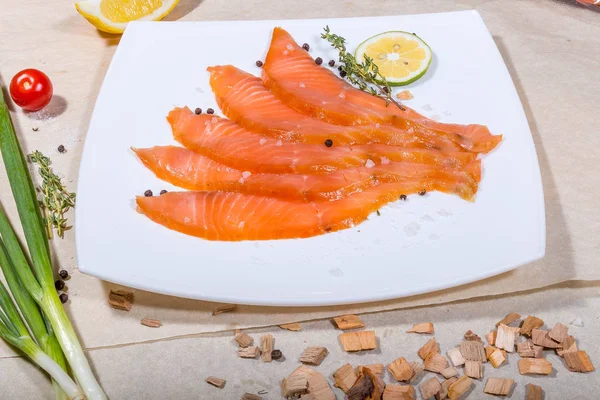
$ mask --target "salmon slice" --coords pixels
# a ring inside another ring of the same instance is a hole
[[[355,88],[335,75],[325,67],[318,66],[307,52],[301,48],[284,29],[276,27],[273,32],[271,44],[263,68],[262,78],[266,86],[284,103],[298,112],[338,125],[358,125],[381,124],[392,125],[407,131],[424,132],[432,132],[440,136],[461,144],[470,150],[476,152],[489,152],[502,140],[501,135],[493,136],[485,126],[471,125],[443,124],[429,119],[406,106],[404,111],[393,105],[387,106],[383,99]]]
[[[223,164],[243,171],[267,173],[297,173],[314,174],[329,173],[337,170],[363,166],[367,167],[389,162],[410,162],[434,165],[445,168],[460,168],[476,160],[477,154],[464,152],[444,153],[435,150],[406,148],[396,146],[378,145],[346,146],[331,146],[287,142],[250,132],[227,119],[205,114],[196,115],[188,107],[172,109],[167,118],[172,128],[174,138],[186,147]]]
[[[192,192],[170,192],[160,196],[149,197],[139,196],[136,200],[139,211],[155,222],[175,231],[210,240],[230,241],[305,238],[352,227],[364,221],[370,214],[389,202],[397,200],[400,195],[414,193],[423,189],[422,182],[417,180],[382,184],[354,194],[338,201],[324,202],[290,202],[270,197],[252,195],[233,192],[210,191]],[[453,192],[457,189],[454,184],[429,180],[426,189]]]
[[[134,150],[142,162],[159,178],[185,189],[201,191],[230,191],[272,197],[290,201],[326,201],[339,200],[357,192],[384,182],[397,182],[411,180],[422,180],[446,181],[449,188],[451,183],[461,190],[452,192],[467,200],[472,201],[477,189],[480,176],[480,160],[476,160],[467,166],[465,170],[444,170],[424,164],[406,163],[391,163],[384,165],[376,165],[371,168],[361,167],[345,170],[341,170],[325,175],[273,174],[252,173],[231,168],[210,159],[188,149],[174,146],[159,146],[151,148]]]
[[[210,83],[218,104],[225,116],[248,130],[288,141],[317,144],[322,144],[328,139],[339,145],[367,144],[376,143],[409,147],[441,149],[447,151],[459,151],[463,142],[460,136],[456,136],[459,144],[433,133],[409,132],[388,125],[344,126],[330,124],[292,110],[277,98],[265,87],[261,79],[230,65],[209,67]],[[467,147],[473,145],[469,142]]]

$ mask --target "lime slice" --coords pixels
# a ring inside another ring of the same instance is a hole
[[[415,34],[401,31],[389,31],[374,36],[362,42],[355,51],[355,57],[357,61],[363,62],[365,55],[370,57],[378,67],[381,74],[391,86],[399,86],[406,85],[415,81],[422,77],[426,72],[432,60],[432,52],[429,46]]]

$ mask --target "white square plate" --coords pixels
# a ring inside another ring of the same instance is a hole
[[[223,22],[130,23],[109,68],[96,103],[81,161],[76,212],[76,237],[78,261],[81,271],[115,283],[172,295],[216,301],[266,305],[325,305],[373,301],[412,295],[450,287],[493,276],[542,257],[545,251],[545,216],[542,185],[533,140],[519,98],[498,50],[477,11],[437,14],[344,19]],[[415,32],[431,46],[435,57],[426,76],[409,87],[415,97],[405,104],[444,122],[487,124],[493,133],[503,133],[504,140],[483,162],[483,178],[474,204],[440,193],[409,197],[408,201],[391,204],[355,228],[308,239],[271,241],[211,242],[170,231],[135,211],[134,198],[146,190],[178,190],[159,180],[139,162],[129,147],[146,147],[175,143],[165,116],[175,105],[218,109],[209,86],[206,66],[231,63],[254,74],[261,73],[254,63],[265,56],[273,26],[283,26],[300,43],[309,42],[313,57],[336,58],[332,49],[319,36],[325,24],[348,40],[350,47],[375,34],[393,29]]]

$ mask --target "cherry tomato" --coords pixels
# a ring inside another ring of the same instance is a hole
[[[33,69],[26,69],[17,73],[12,79],[10,83],[10,95],[14,102],[20,107],[28,111],[38,111],[47,105],[51,100],[53,93],[53,86],[48,76],[39,70]]]

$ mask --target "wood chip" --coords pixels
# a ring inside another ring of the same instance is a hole
[[[411,366],[413,370],[413,374],[410,379],[408,383],[412,383],[420,377],[424,371],[424,364],[421,362],[410,362]]]
[[[458,375],[458,372],[454,367],[450,366],[441,371],[442,376],[447,379],[454,377]]]
[[[248,346],[250,347],[243,348],[239,348],[237,353],[239,357],[244,358],[255,358],[259,356],[260,352],[259,348],[255,346]]]
[[[261,336],[260,340],[261,344],[260,348],[261,352],[261,361],[266,362],[272,362],[272,358],[271,354],[274,348],[274,337],[270,334],[266,334]]]
[[[562,357],[563,357],[565,353],[570,352],[574,352],[578,351],[578,348],[574,337],[572,336],[567,336],[565,340],[561,342],[562,349],[556,349],[557,356],[558,355]]]
[[[241,332],[237,333],[234,337],[235,341],[238,343],[239,347],[245,348],[252,345],[254,340],[252,340],[254,339],[245,333]]]
[[[531,374],[548,375],[552,373],[552,365],[549,361],[544,358],[523,358],[518,361],[518,367],[520,374],[524,375]]]
[[[488,378],[485,385],[484,389],[484,393],[501,396],[508,396],[510,393],[514,384],[514,380],[510,379],[492,378]]]
[[[534,345],[532,341],[528,340],[523,342],[517,343],[517,353],[522,357],[528,357],[537,358],[541,357],[542,352],[544,347]]]
[[[283,397],[288,398],[296,397],[305,393],[308,391],[308,382],[307,377],[302,374],[296,374],[292,373],[288,378],[284,378],[281,384]]]
[[[526,400],[543,400],[543,391],[541,387],[536,385],[531,384],[527,384],[526,387]]]
[[[488,357],[488,361],[491,363],[494,368],[498,368],[506,359],[506,356],[504,352],[500,349],[496,348]]]
[[[356,315],[351,314],[335,317],[333,319],[337,327],[342,330],[347,330],[351,329],[364,328],[365,326],[361,319]]]
[[[398,92],[396,96],[399,100],[409,100],[413,98],[412,92],[409,90],[405,90]]]
[[[409,381],[413,375],[413,370],[412,365],[408,362],[403,357],[399,357],[387,366],[388,370],[393,377],[396,381],[405,382]]]
[[[556,349],[557,348],[562,348],[561,344],[556,342],[549,337],[549,331],[545,330],[537,329],[533,329],[531,337],[534,344],[546,348]]]
[[[432,397],[436,394],[442,389],[441,385],[439,381],[436,377],[432,377],[419,385],[419,390],[423,399],[424,400],[428,399]]]
[[[224,388],[225,384],[226,384],[226,380],[212,376],[210,376],[206,378],[205,381],[206,382],[220,389]]]
[[[487,360],[485,353],[484,347],[482,342],[476,341],[462,341],[460,344],[460,351],[464,359],[467,360],[477,361],[484,362]]]
[[[486,339],[489,345],[495,346],[495,343],[497,335],[497,331],[491,331],[487,334],[486,335]]]
[[[381,377],[374,374],[370,369],[362,367],[357,367],[358,375],[358,379],[354,386],[347,391],[347,400],[372,400],[376,399],[379,400],[382,396],[385,385]]]
[[[158,328],[158,327],[162,326],[162,324],[160,320],[148,318],[145,318],[141,320],[141,323],[142,325],[154,328]]]
[[[463,375],[457,379],[454,383],[449,386],[448,391],[448,398],[451,400],[458,400],[465,393],[470,389],[473,383],[472,379],[467,376]]]
[[[249,393],[244,393],[246,394],[242,395],[241,400],[262,400],[262,397],[258,395]]]
[[[414,324],[412,328],[411,329],[406,332],[408,333],[430,334],[434,333],[434,327],[433,323],[429,322],[425,322],[427,323],[422,323]]]
[[[586,352],[581,350],[580,351],[564,353],[563,356],[568,369],[573,372],[591,372],[595,370]]]
[[[440,373],[448,367],[448,362],[445,357],[438,353],[432,353],[424,360],[424,364],[425,370],[436,373]]]
[[[447,354],[451,361],[454,366],[457,367],[464,365],[465,361],[464,357],[463,357],[459,347],[450,350],[448,350]]]
[[[439,346],[435,338],[433,338],[428,341],[418,350],[418,354],[420,358],[424,360],[431,354],[440,352]]]
[[[497,322],[495,326],[497,327],[502,324],[507,325],[509,325],[522,317],[519,313],[512,312],[508,314],[503,318],[503,319]]]
[[[121,290],[110,290],[108,303],[112,308],[121,310],[126,311],[130,311],[131,309],[134,298],[133,292]]]
[[[329,354],[327,348],[323,347],[307,347],[302,353],[300,357],[299,361],[305,364],[316,365],[316,366],[320,365],[327,355]]]
[[[549,337],[553,340],[557,342],[563,342],[568,336],[568,327],[560,323],[556,323],[552,330],[549,333]]]
[[[383,400],[415,400],[415,389],[411,386],[407,385],[387,384],[383,393]]]
[[[478,379],[482,378],[483,376],[483,365],[481,361],[467,360],[466,359],[464,370],[465,375],[471,378]]]
[[[212,311],[212,315],[215,316],[222,313],[225,313],[234,311],[237,307],[237,305],[233,304],[226,304],[216,308]]]
[[[351,364],[347,363],[342,366],[335,371],[333,375],[335,381],[334,386],[338,387],[345,393],[357,382],[358,376],[355,371]]]
[[[360,368],[367,368],[369,369],[376,375],[382,376],[384,368],[384,365],[380,363],[374,363],[376,364],[361,365],[357,367]]]
[[[515,348],[515,342],[519,334],[520,328],[516,327],[510,327],[504,324],[499,324],[497,334],[495,341],[495,347],[506,350],[508,352],[514,352]]]
[[[286,324],[281,324],[278,326],[282,329],[285,329],[291,331],[300,331],[302,328],[301,324],[297,323],[290,323]]]
[[[446,390],[446,392],[447,392],[450,386],[460,378],[456,377],[452,377],[445,380],[441,383],[442,388]]]
[[[360,331],[358,332],[350,332],[344,333],[339,335],[339,339],[343,347],[345,352],[350,352],[377,349],[377,342],[376,337],[374,331]]]
[[[531,336],[532,329],[536,329],[541,327],[544,325],[544,321],[536,317],[532,316],[528,316],[523,322],[520,329],[520,334],[526,336]]]
[[[306,366],[302,365],[295,370],[290,376],[296,374],[302,375],[306,377],[308,384],[308,393],[310,400],[336,400],[335,395],[328,382],[322,374]]]
[[[482,341],[481,337],[480,337],[474,333],[470,330],[468,330],[464,335],[464,339],[468,341]]]

